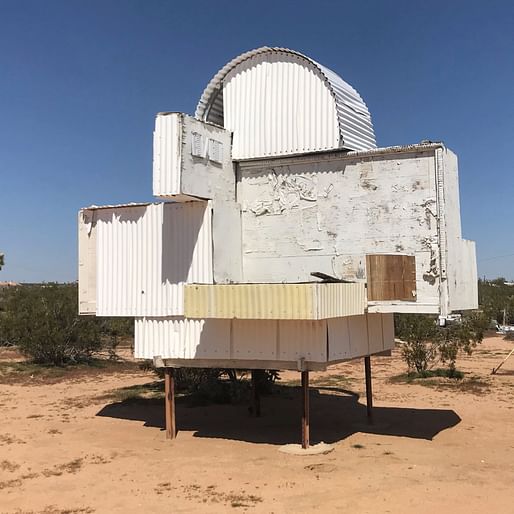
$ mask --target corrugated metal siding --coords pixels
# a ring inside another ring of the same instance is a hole
[[[318,319],[359,315],[364,313],[366,306],[366,289],[364,283],[327,283],[327,284],[317,284],[317,297]]]
[[[170,359],[203,359],[207,358],[216,359],[230,359],[230,334],[231,326],[229,320],[192,320],[181,317],[169,317],[165,318],[135,318],[135,344],[134,353],[136,358],[143,358],[152,359],[157,356]]]
[[[224,112],[224,127],[234,132],[232,153],[233,159],[241,159],[339,148],[340,137],[335,100],[318,70],[299,65],[298,59],[292,56],[258,55],[244,62],[225,77],[223,90]]]
[[[329,360],[334,361],[357,358],[372,354],[379,353],[394,347],[394,323],[392,314],[367,314],[363,316],[352,316],[348,317],[331,319],[327,321],[329,344]]]
[[[135,358],[151,358],[159,356],[165,359],[249,360],[278,361],[296,361],[302,358],[315,362],[326,362],[327,354],[327,336],[326,321],[223,320],[193,320],[179,317],[167,318],[136,318],[135,329]]]
[[[97,316],[166,316],[183,314],[183,288],[185,282],[212,283],[212,256],[211,209],[207,202],[190,202],[182,204],[176,203],[155,204],[143,207],[127,207],[98,210],[96,214],[97,248]]]
[[[178,113],[163,113],[157,115],[155,123],[153,158],[153,194],[156,196],[177,195],[181,193],[180,175],[181,165],[182,137],[182,115]]]
[[[364,150],[376,147],[374,132],[369,111],[357,91],[332,71],[300,53],[289,49],[263,47],[240,55],[223,67],[214,77],[205,90],[198,104],[195,114],[197,118],[219,124],[234,132],[233,159],[240,159],[339,148],[354,150]]]
[[[135,326],[135,357],[150,359],[157,356],[167,359],[203,359],[202,365],[209,365],[204,361],[213,360],[219,365],[219,360],[226,360],[228,365],[236,365],[238,361],[255,361],[291,363],[303,358],[307,361],[319,363],[327,363],[342,360],[356,358],[390,349],[394,346],[393,314],[373,314],[314,321],[310,320],[297,321],[289,320],[193,320],[180,317],[160,318],[137,318]]]
[[[366,306],[365,287],[363,283],[348,284],[344,283],[326,284],[312,283],[302,284],[249,284],[227,285],[185,285],[185,316],[193,318],[215,318],[316,320],[344,316],[363,314]]]

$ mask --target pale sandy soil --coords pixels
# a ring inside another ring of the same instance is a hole
[[[335,442],[335,452],[322,456],[301,457],[279,453],[279,445],[299,441],[300,397],[294,387],[263,399],[263,418],[250,418],[246,405],[217,405],[190,408],[183,402],[178,403],[178,437],[173,443],[164,439],[162,406],[155,402],[117,402],[104,397],[114,389],[156,380],[150,372],[87,375],[54,383],[5,383],[0,385],[0,512],[5,513],[137,513],[226,512],[285,513],[293,512],[408,513],[514,513],[514,356],[495,377],[488,374],[514,344],[496,337],[488,338],[471,358],[463,358],[458,366],[469,374],[461,386],[430,386],[389,383],[388,378],[405,370],[399,357],[374,359],[375,425],[366,424],[362,362],[354,362],[337,366],[327,374],[313,373],[311,380],[342,391],[313,388],[311,398],[311,432],[313,441]],[[284,379],[297,379],[297,373],[286,373]]]

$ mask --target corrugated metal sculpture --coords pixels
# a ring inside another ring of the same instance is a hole
[[[341,361],[364,356],[370,384],[370,355],[381,354],[394,346],[393,312],[436,313],[444,320],[454,311],[477,308],[477,275],[474,243],[461,238],[457,159],[441,142],[376,149],[371,117],[359,94],[333,72],[300,53],[286,49],[264,47],[241,55],[224,66],[209,83],[198,105],[195,118],[179,113],[158,113],[154,133],[153,193],[164,202],[87,208],[79,212],[79,289],[81,314],[136,317],[135,354],[166,368],[169,387],[172,367],[228,367],[258,369],[300,369],[306,393],[309,370],[320,370]]]

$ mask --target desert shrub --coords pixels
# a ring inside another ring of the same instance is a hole
[[[423,374],[435,364],[438,354],[438,332],[435,318],[431,316],[410,314],[401,314],[395,316],[395,330],[396,336],[402,340],[401,353],[402,357],[406,363],[410,372],[414,371],[419,374]]]
[[[463,352],[470,355],[478,344],[482,341],[484,333],[488,325],[488,315],[479,311],[474,311],[462,316],[460,320],[448,324],[444,327],[439,326],[435,317],[426,315],[399,314],[395,318],[395,326],[396,334],[403,342],[401,349],[402,356],[411,372],[415,371],[421,377],[430,375],[428,372],[436,362],[440,361],[448,366],[448,376],[457,378],[459,374],[456,369],[456,362],[459,354]]]
[[[483,339],[484,333],[488,326],[488,316],[478,311],[464,315],[460,322],[451,324],[446,327],[439,328],[439,354],[442,362],[447,364],[451,377],[456,376],[456,362],[458,355],[462,352],[471,355],[474,349]]]
[[[107,318],[97,318],[102,336],[104,340],[104,346],[108,353],[110,359],[117,359],[118,357],[116,352],[121,339],[124,338],[133,338],[134,332],[134,319],[127,317],[113,317]]]
[[[248,379],[250,370],[213,368],[176,368],[174,373],[176,390],[183,393],[191,394],[195,403],[239,403],[249,399],[250,383]],[[257,386],[261,394],[270,394],[274,383],[280,379],[278,370],[259,370],[257,377]],[[160,378],[164,378],[164,368],[155,368],[150,361],[144,361],[140,366],[144,370],[152,369]]]
[[[87,360],[101,347],[99,323],[93,318],[78,316],[77,284],[44,284],[31,286],[27,285],[12,288],[2,293],[2,311],[0,317],[0,330],[1,338],[17,345],[21,352],[37,363],[59,365]]]

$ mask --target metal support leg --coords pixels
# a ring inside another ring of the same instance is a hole
[[[302,419],[302,448],[305,449],[309,448],[310,441],[309,426],[309,371],[301,371],[302,393],[303,406]]]
[[[174,368],[165,368],[165,408],[166,430],[166,439],[174,439],[176,436],[175,411],[175,398],[174,375]]]
[[[366,393],[367,405],[367,416],[370,423],[373,421],[373,411],[372,413],[373,405],[372,386],[371,363],[371,359],[369,355],[364,358],[365,370]]]

